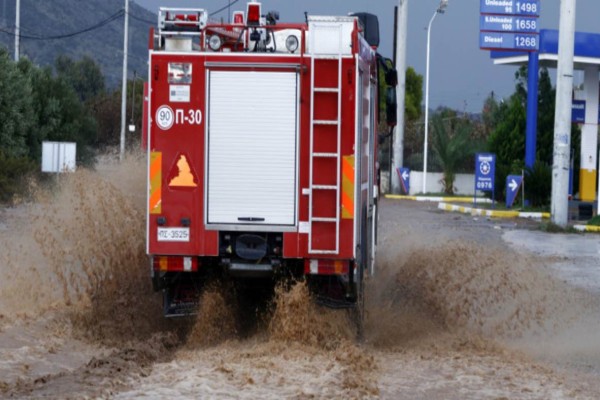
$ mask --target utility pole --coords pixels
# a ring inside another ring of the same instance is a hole
[[[20,40],[20,0],[16,0],[15,26],[15,50],[14,57],[15,63],[19,61],[20,48],[19,50]]]
[[[125,138],[126,116],[127,83],[127,77],[128,45],[128,36],[129,4],[129,0],[125,0],[124,29],[123,61],[122,90],[121,124],[120,141],[120,147],[119,160],[123,161],[125,149]]]
[[[576,0],[561,0],[559,31],[559,42],[555,114],[552,178],[551,221],[560,226],[565,227],[568,221],[568,191],[571,132],[571,112],[572,102],[574,46],[576,11]]]
[[[401,185],[399,176],[397,172],[403,165],[403,150],[405,122],[405,103],[406,81],[406,70],[407,58],[406,54],[407,42],[407,26],[408,0],[399,0],[399,4],[397,8],[396,56],[395,65],[398,75],[398,85],[396,93],[397,112],[396,110],[397,120],[395,135],[393,137],[393,166],[390,170],[390,179],[392,183],[392,193],[399,194]]]

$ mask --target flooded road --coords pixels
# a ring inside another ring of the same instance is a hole
[[[152,293],[144,247],[145,160],[131,156],[121,166],[106,160],[96,172],[82,171],[61,181],[61,192],[39,194],[37,203],[0,211],[0,242],[2,246],[0,292],[0,398],[157,398],[278,399],[282,398],[485,399],[600,399],[600,315],[597,235],[554,235],[531,230],[536,224],[509,220],[495,220],[445,213],[428,204],[381,200],[377,272],[368,282],[364,340],[356,341],[349,317],[343,312],[326,310],[313,305],[303,284],[278,293],[269,312],[257,313],[258,321],[251,332],[240,330],[239,313],[226,290],[216,287],[204,294],[201,313],[194,321],[163,320],[159,296]]]
[[[503,235],[503,239],[516,249],[527,251],[553,260],[551,267],[556,270],[559,276],[574,285],[582,287],[593,292],[600,293],[600,235],[596,234],[583,235],[579,234],[557,234],[549,235],[542,232],[517,230],[507,232]]]

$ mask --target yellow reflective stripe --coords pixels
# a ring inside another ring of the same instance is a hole
[[[152,152],[150,156],[150,186],[149,209],[150,214],[157,214],[161,213],[162,178],[162,152]]]
[[[354,183],[355,167],[355,158],[353,154],[352,156],[344,156],[342,160],[342,218],[347,219],[354,219],[354,197],[355,187]]]

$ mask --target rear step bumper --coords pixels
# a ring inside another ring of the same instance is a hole
[[[259,263],[247,263],[233,262],[227,265],[227,267],[230,275],[234,277],[253,277],[258,278],[265,277],[269,277],[273,275],[274,271],[273,265],[269,264]]]
[[[345,299],[337,299],[331,298],[324,296],[316,296],[315,299],[316,303],[322,306],[333,309],[350,309],[356,307],[357,303],[356,298],[352,297],[348,297]]]

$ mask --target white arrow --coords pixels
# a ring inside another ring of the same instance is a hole
[[[512,179],[508,186],[512,190],[510,191],[515,191],[519,185],[517,183],[515,180],[516,179]]]
[[[403,181],[404,180],[406,181],[409,177],[409,173],[408,175],[407,171],[403,171],[402,174]]]

